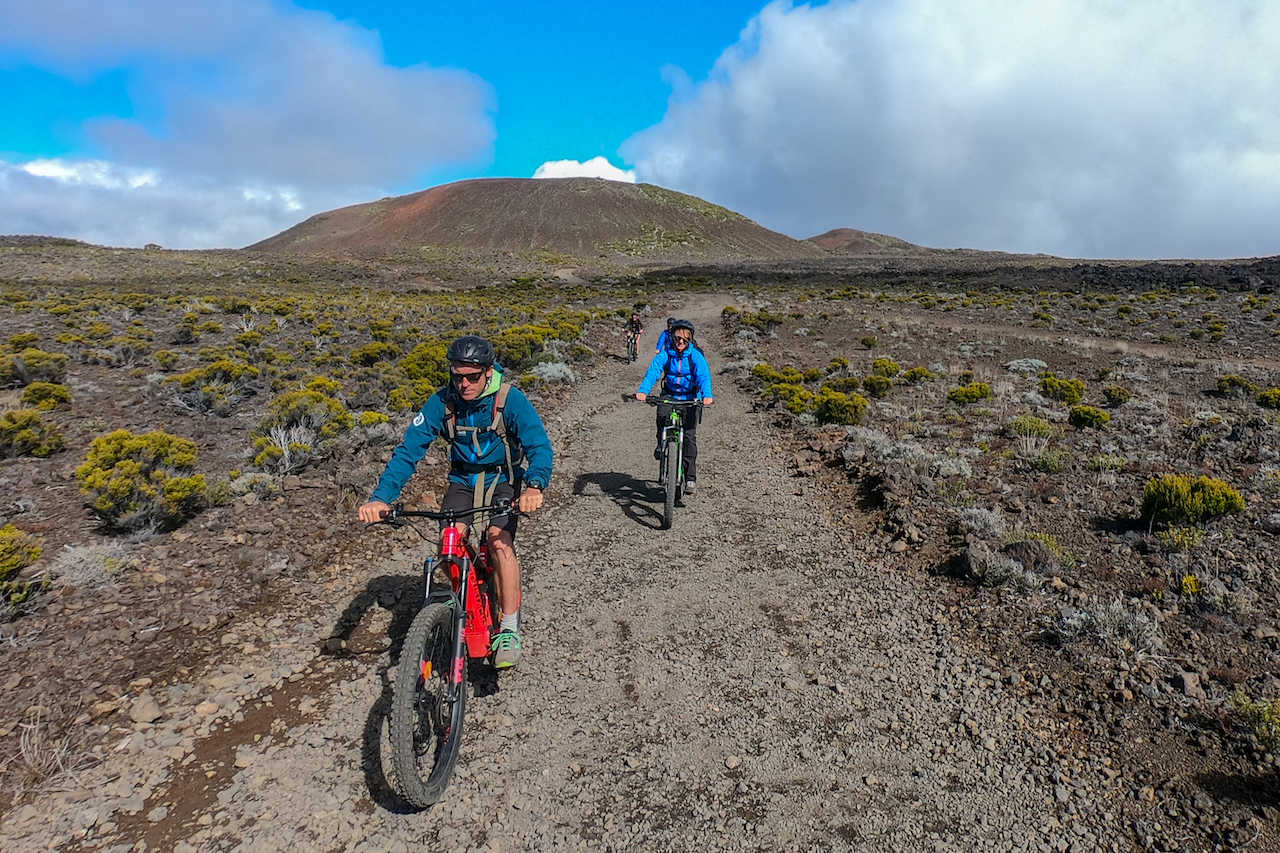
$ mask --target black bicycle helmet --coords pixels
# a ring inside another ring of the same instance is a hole
[[[673,325],[676,321],[676,317],[668,317],[666,321],[666,325],[668,329],[671,329]]]
[[[493,366],[495,359],[495,352],[490,342],[483,338],[473,335],[466,335],[455,340],[450,346],[447,353],[447,360],[453,363],[472,364],[486,367]]]
[[[681,319],[671,321],[670,328],[673,333],[677,329],[684,328],[688,330],[691,337],[695,334],[695,328],[691,321]]]

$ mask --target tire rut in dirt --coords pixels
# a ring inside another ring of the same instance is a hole
[[[407,801],[421,808],[429,807],[441,798],[452,774],[462,740],[467,690],[465,663],[462,668],[463,678],[456,702],[448,702],[450,674],[453,670],[453,610],[448,604],[431,604],[419,612],[406,635],[398,665],[389,723],[393,763],[400,793]]]

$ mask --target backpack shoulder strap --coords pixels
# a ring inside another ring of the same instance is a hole
[[[443,430],[445,437],[452,441],[456,438],[457,432],[457,411],[456,406],[452,400],[445,399],[445,417],[443,423]]]
[[[507,400],[512,386],[507,382],[502,382],[499,387],[494,399],[494,409],[493,418],[490,429],[497,432],[505,438],[506,432],[505,422],[503,416]]]

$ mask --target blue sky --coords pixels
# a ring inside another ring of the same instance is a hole
[[[322,210],[470,177],[586,174],[655,183],[708,198],[798,238],[843,226],[883,232],[926,245],[1043,252],[1076,257],[1245,257],[1280,253],[1280,62],[1280,4],[1269,0],[840,0],[819,3],[708,2],[439,4],[252,0],[137,0],[115,5],[86,0],[0,1],[0,233],[48,233],[115,245],[151,243],[190,248],[246,245]]]

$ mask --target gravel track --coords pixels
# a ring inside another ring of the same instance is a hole
[[[177,726],[178,746],[151,735],[83,776],[90,789],[16,811],[0,829],[0,848],[22,850],[77,841],[85,848],[208,850],[350,849],[627,850],[1055,850],[1132,849],[1128,830],[1110,815],[1107,777],[1071,764],[1070,734],[1032,707],[1019,672],[994,670],[955,636],[934,580],[906,571],[905,561],[830,521],[848,511],[837,491],[788,472],[780,437],[727,377],[717,376],[717,400],[700,429],[700,491],[677,511],[673,530],[658,530],[662,498],[652,457],[653,409],[620,400],[644,367],[610,362],[580,383],[562,411],[543,413],[557,444],[557,473],[544,511],[521,524],[527,651],[520,668],[499,677],[477,671],[459,765],[443,802],[417,813],[392,794],[385,725],[395,641],[406,625],[389,610],[368,609],[358,632],[369,652],[344,659],[310,655],[308,643],[279,644],[226,670],[256,673],[230,702],[245,718],[202,739],[209,726]],[[398,533],[396,543],[384,565],[344,566],[315,621],[332,626],[370,577],[381,574],[383,599],[411,590],[421,547]],[[707,300],[688,308],[709,343],[720,305]]]

